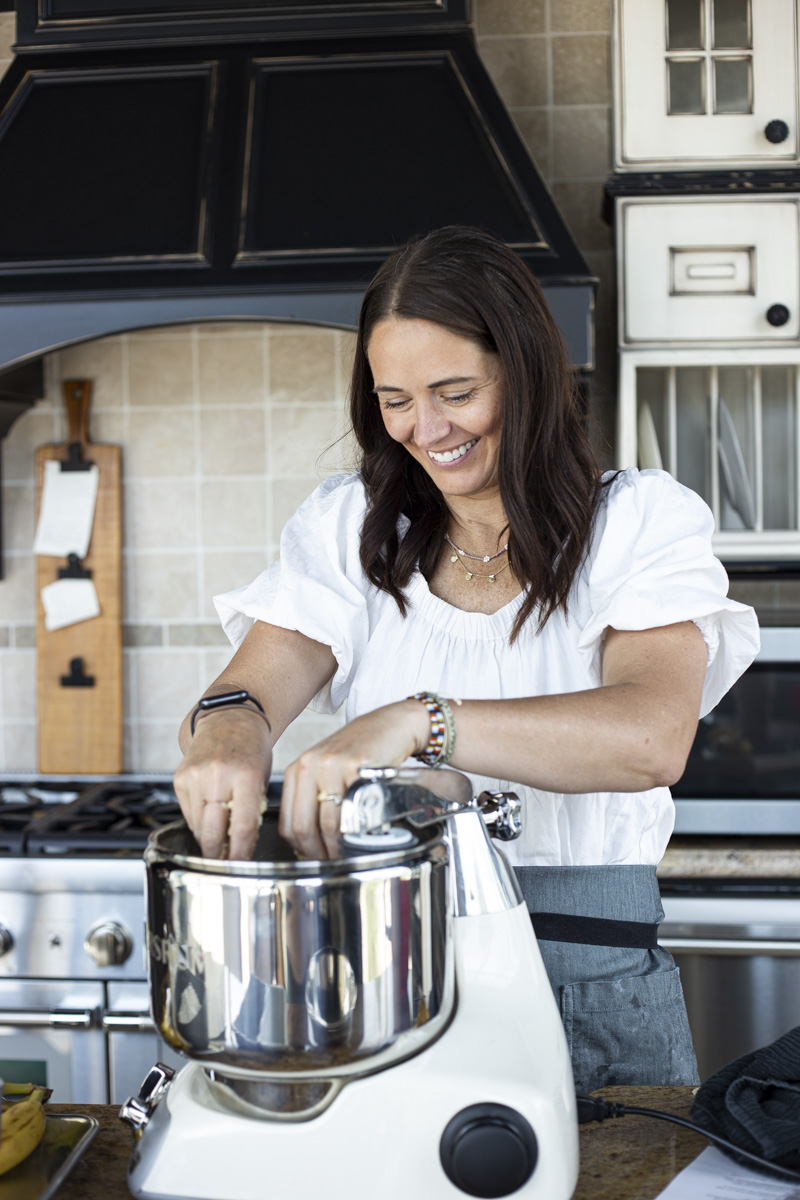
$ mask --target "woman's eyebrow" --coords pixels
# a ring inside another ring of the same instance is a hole
[[[452,377],[436,381],[428,384],[427,386],[430,391],[440,387],[472,382],[479,377],[473,376],[471,377]],[[377,394],[384,392],[399,392],[405,390],[402,387],[389,385],[375,386],[372,391]]]

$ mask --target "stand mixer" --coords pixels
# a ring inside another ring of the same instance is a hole
[[[182,821],[154,834],[146,852],[151,996],[155,1020],[165,1038],[192,1060],[176,1074],[159,1063],[120,1112],[135,1132],[128,1184],[133,1195],[154,1200],[316,1200],[322,1190],[353,1200],[513,1195],[525,1200],[569,1200],[578,1175],[578,1141],[572,1068],[558,1011],[514,874],[487,834],[507,840],[520,832],[519,803],[511,793],[473,795],[469,779],[452,770],[364,767],[341,805],[342,858],[323,862],[298,861],[278,840],[276,822],[267,813],[253,863],[203,860]]]

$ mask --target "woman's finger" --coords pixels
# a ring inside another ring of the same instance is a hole
[[[266,806],[265,784],[259,786],[250,780],[239,784],[235,789],[230,805],[230,817],[228,831],[228,858],[232,860],[247,860],[252,857]]]
[[[194,831],[200,845],[203,856],[207,858],[220,858],[224,856],[225,846],[228,839],[228,829],[230,815],[227,798],[204,798],[202,808],[199,829]]]

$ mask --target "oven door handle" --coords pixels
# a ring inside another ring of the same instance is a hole
[[[659,946],[675,954],[699,954],[729,956],[752,956],[759,955],[773,957],[800,957],[800,941],[746,939],[670,938],[659,938]]]
[[[0,1010],[0,1026],[23,1027],[91,1029],[99,1024],[97,1010],[66,1011],[40,1010]]]
[[[109,1032],[145,1032],[149,1033],[156,1032],[156,1026],[151,1016],[145,1013],[126,1013],[122,1014],[104,1013],[101,1022],[103,1029]]]

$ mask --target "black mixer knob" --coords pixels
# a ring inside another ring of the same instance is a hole
[[[452,1118],[445,1129],[440,1142],[440,1159],[445,1173],[453,1184],[468,1195],[484,1198],[493,1198],[511,1195],[525,1184],[535,1170],[538,1154],[536,1135],[528,1122],[518,1111],[505,1105],[486,1103],[468,1106]]]

